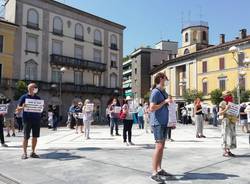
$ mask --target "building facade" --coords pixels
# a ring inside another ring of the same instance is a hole
[[[14,45],[17,28],[18,27],[17,25],[7,21],[3,19],[0,19],[0,93],[5,96],[10,96],[11,92],[8,88],[8,83],[9,79],[11,79],[13,74],[13,70],[14,66],[13,67],[14,57]]]
[[[52,0],[39,0],[35,1],[23,0],[9,0],[6,5],[5,18],[10,21],[20,25],[17,34],[17,40],[15,44],[16,49],[14,62],[15,68],[13,75],[13,79],[19,79],[29,81],[36,81],[40,86],[41,95],[49,105],[62,103],[62,112],[66,112],[73,98],[78,98],[84,99],[89,98],[95,103],[95,107],[99,107],[101,115],[105,115],[105,106],[110,97],[119,93],[122,83],[122,65],[123,43],[123,31],[125,27],[121,25],[96,16],[80,10]]]
[[[236,61],[239,61],[240,65],[240,86],[248,90],[250,89],[249,80],[250,82],[250,71],[248,66],[243,66],[245,58],[250,57],[250,37],[245,29],[240,30],[240,35],[234,40],[225,42],[225,35],[221,34],[219,38],[219,45],[210,45],[208,41],[208,27],[203,21],[202,24],[192,24],[192,26],[183,28],[182,33],[182,46],[178,51],[178,57],[170,60],[166,61],[152,70],[151,71],[151,84],[152,86],[155,75],[160,72],[165,72],[171,82],[167,90],[176,100],[180,107],[186,104],[183,95],[186,89],[202,91],[206,102],[211,104],[210,97],[210,92],[216,89],[225,90],[232,90],[238,87],[238,65]],[[237,55],[233,55],[228,49],[233,46],[235,46],[241,50]],[[194,42],[195,39],[195,43],[191,43],[190,40]],[[196,38],[192,37],[196,34]]]
[[[130,59],[124,63],[125,69],[123,72],[124,78],[124,83],[123,87],[127,87],[130,86],[130,89],[125,89],[125,91],[128,90],[128,94],[125,93],[125,95],[133,97],[136,102],[139,103],[143,102],[146,95],[148,95],[149,90],[151,86],[150,74],[149,74],[152,69],[157,66],[161,64],[164,60],[168,60],[176,57],[177,53],[178,43],[176,42],[171,41],[167,40],[169,41],[161,41],[155,45],[155,48],[151,48],[147,47],[147,48],[142,47],[137,49],[133,52],[130,55]],[[126,77],[129,76],[128,78]]]
[[[132,60],[129,56],[128,59],[124,60],[123,65],[123,87],[122,85],[123,89],[123,96],[125,97],[129,96],[131,97],[133,96],[132,89]]]

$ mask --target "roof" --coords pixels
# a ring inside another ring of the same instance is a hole
[[[154,51],[162,52],[171,51],[169,50],[164,50],[153,48],[141,47],[137,49],[135,49],[130,55],[132,59],[134,57],[141,53],[150,53]]]
[[[247,38],[242,39],[238,39],[223,43],[224,44],[214,45],[216,46],[211,46],[207,48],[200,50],[196,52],[184,55],[173,59],[164,61],[164,62],[156,67],[150,71],[150,74],[152,74],[156,73],[164,68],[170,64],[173,63],[180,61],[191,59],[195,58],[204,54],[206,54],[218,51],[225,49],[229,49],[229,47],[242,43],[250,43],[250,36],[245,37]]]
[[[100,17],[87,12],[81,10],[70,6],[59,2],[54,0],[41,0],[43,1],[47,3],[48,3],[52,4],[61,8],[67,9],[76,13],[83,14],[83,15],[88,17],[90,18],[94,18],[98,20],[99,21],[109,24],[118,28],[124,30],[126,27],[122,25],[111,21]]]
[[[4,23],[12,26],[18,27],[18,25],[8,21],[4,19],[1,19],[0,17],[0,23]]]

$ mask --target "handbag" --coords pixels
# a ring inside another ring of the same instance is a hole
[[[125,112],[121,111],[119,117],[122,121],[123,120],[125,119],[127,114]]]

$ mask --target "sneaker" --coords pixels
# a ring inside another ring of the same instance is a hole
[[[10,134],[7,134],[6,137],[10,137]]]
[[[125,146],[129,146],[129,143],[128,142],[124,142]]]
[[[30,154],[30,157],[33,158],[40,158],[40,156],[33,152],[33,153]]]
[[[116,135],[117,136],[121,136],[118,132]]]
[[[4,143],[0,145],[3,147],[8,147],[8,145]]]
[[[162,169],[157,173],[161,176],[168,177],[173,177],[173,175],[169,173]]]
[[[151,181],[152,180],[158,183],[162,184],[166,183],[165,182],[158,173],[156,175],[152,175],[151,177]]]
[[[26,160],[24,159],[28,159],[27,154],[23,154],[21,158],[21,159]]]
[[[12,137],[15,137],[16,136],[14,132],[12,135]]]

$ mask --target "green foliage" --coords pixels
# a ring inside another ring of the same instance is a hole
[[[223,100],[222,95],[222,91],[220,89],[216,89],[212,91],[211,92],[210,94],[211,98],[211,102],[215,105],[219,105],[219,103]]]
[[[185,102],[192,103],[193,103],[196,98],[198,98],[202,99],[202,95],[203,96],[202,92],[196,90],[192,90],[188,89],[186,91],[185,89],[185,93],[184,91],[183,98],[187,101]]]
[[[240,90],[240,102],[243,103],[241,102],[246,102],[250,101],[249,97],[250,99],[250,90],[244,90],[242,87]],[[236,103],[238,102],[237,92],[237,88],[235,88],[232,92],[235,104]]]
[[[23,81],[18,81],[16,84],[16,89],[14,95],[14,100],[18,100],[21,96],[27,92],[27,84]]]

